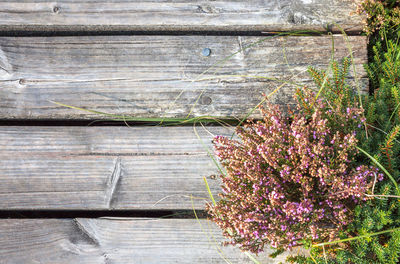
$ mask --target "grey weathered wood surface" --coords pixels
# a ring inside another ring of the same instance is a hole
[[[213,177],[218,171],[202,144],[212,148],[210,131],[216,134],[232,135],[230,129],[218,127],[209,127],[209,132],[201,127],[196,128],[201,140],[196,136],[192,127],[23,127],[0,127],[0,210],[38,210],[42,209],[73,210],[95,210],[146,209],[150,210],[169,209],[192,209],[192,194],[194,207],[198,209],[204,209],[205,202],[210,200],[203,180],[206,176],[214,195],[220,191],[219,180]]]
[[[194,219],[130,219],[126,218],[120,219],[95,219],[80,218],[76,219],[0,219],[0,251],[1,263],[8,264],[34,264],[38,263],[47,264],[62,264],[79,263],[83,264],[118,263],[152,264],[187,263],[205,264],[216,263],[226,263],[223,257],[219,255],[217,248],[223,240],[221,233],[215,225],[204,220],[198,222]],[[223,256],[234,264],[254,263],[238,249],[231,247],[222,247]],[[267,256],[272,251],[267,248],[265,252],[257,258],[264,264],[277,263],[286,257],[282,256],[274,260]]]
[[[97,119],[101,116],[54,105],[51,101],[122,115],[141,117],[185,117],[190,111],[195,116],[242,117],[262,99],[262,93],[269,93],[282,83],[260,77],[270,77],[292,82],[310,84],[310,79],[305,71],[308,66],[325,68],[328,64],[332,45],[331,36],[273,37],[249,49],[241,49],[264,38],[237,36],[179,36],[133,35],[127,36],[21,37],[0,37],[0,119]],[[0,210],[160,210],[203,209],[208,196],[202,177],[207,177],[213,194],[219,191],[219,181],[213,177],[218,171],[191,127],[2,127],[0,131]],[[67,31],[73,34],[77,31],[91,32],[124,31],[132,33],[213,32],[267,32],[309,30],[340,32],[340,28],[355,35],[361,31],[361,17],[349,14],[353,9],[353,1],[346,0],[216,1],[125,0],[115,1],[81,0],[41,1],[37,0],[9,1],[0,0],[0,34],[14,31],[35,32]],[[175,219],[81,218],[77,219],[0,219],[0,263],[226,263],[216,248],[223,239],[219,228],[200,219],[202,227],[195,219]],[[367,60],[365,37],[352,36],[347,44],[341,36],[334,36],[335,57],[339,59],[350,54],[347,45],[353,47],[356,71],[362,87],[366,90],[367,78],[362,66]],[[232,263],[253,263],[234,247],[223,248],[225,257]],[[277,103],[289,105],[294,86],[285,84],[272,100]],[[209,133],[199,128],[199,133],[206,146],[211,146]],[[209,129],[216,134],[227,134],[231,132],[218,126]],[[262,263],[276,263],[281,261],[268,259],[268,251],[260,257]],[[205,47],[211,49],[210,57],[200,54]],[[219,63],[236,51],[240,51],[223,63]]]
[[[149,0],[145,1],[129,0],[114,0],[110,1],[88,0],[32,1],[28,0],[18,1],[1,0],[0,5],[0,30],[7,31],[13,30],[34,31],[103,31],[107,30],[132,31],[270,31],[311,30],[326,31],[328,24],[335,31],[339,31],[341,27],[349,32],[360,32],[362,28],[360,17],[350,13],[355,10],[354,1],[348,0],[311,0],[235,1],[195,1],[183,0],[179,1],[163,0]]]
[[[331,36],[254,37],[211,36],[82,36],[78,37],[0,37],[0,119],[93,119],[101,116],[83,111],[69,109],[50,102],[55,101],[75,106],[116,114],[140,117],[186,117],[190,112],[194,116],[211,115],[221,117],[242,117],[263,98],[262,93],[268,94],[283,83],[260,77],[275,78],[300,84],[310,82],[310,78],[306,70],[309,65],[323,69],[327,67],[331,56],[332,40]],[[356,71],[365,87],[367,80],[362,64],[367,62],[366,38],[362,36],[350,36],[346,42],[340,34],[333,37],[335,58],[340,59],[350,54],[348,47],[352,47]],[[272,101],[282,104],[289,104],[292,98],[294,85],[286,84],[272,97]],[[211,55],[207,57],[202,55],[203,48],[211,48]],[[239,51],[243,48],[262,39],[266,39],[251,48]],[[227,59],[231,54],[238,53]]]

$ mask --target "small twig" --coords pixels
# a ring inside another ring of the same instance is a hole
[[[322,247],[323,249],[323,253],[324,259],[326,264],[328,263],[327,260],[325,249],[325,248],[324,244]]]
[[[364,194],[369,197],[374,197],[378,198],[379,197],[394,198],[400,198],[400,196],[394,195],[372,195]]]
[[[376,182],[377,180],[377,176],[375,172],[374,173],[374,180],[372,190],[372,195],[374,195],[374,191]]]

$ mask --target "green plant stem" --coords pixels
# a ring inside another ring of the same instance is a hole
[[[206,178],[207,177],[203,177],[206,187],[206,188],[211,199],[212,201],[212,203],[215,207],[216,203],[216,202],[211,191]]]
[[[367,234],[349,238],[338,240],[327,242],[316,244],[312,245],[312,247],[318,247],[322,246],[331,245],[339,243],[351,241],[363,238],[379,235],[396,231],[396,230],[400,230],[400,227],[396,228],[395,228],[383,231]]]
[[[356,146],[356,148],[364,154],[374,162],[389,178],[393,183],[396,189],[398,194],[400,195],[400,191],[397,183],[393,177],[378,161],[367,152],[364,150]]]

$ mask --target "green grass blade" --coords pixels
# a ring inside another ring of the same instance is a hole
[[[331,70],[332,64],[334,60],[334,40],[333,35],[331,35],[332,43],[331,54],[331,58],[329,62],[329,64],[327,68],[326,74],[321,86],[316,95],[313,102],[312,101],[311,107],[313,107],[319,97],[324,89],[327,82],[329,78],[329,71]]]
[[[355,147],[364,154],[376,164],[389,178],[393,183],[396,189],[398,194],[400,194],[400,190],[399,190],[397,182],[395,180],[391,174],[373,157],[367,152],[364,150],[358,147]]]
[[[213,163],[214,163],[221,174],[221,175],[225,175],[224,171],[222,169],[219,165],[214,156],[206,145],[203,141],[198,133],[196,128],[194,124],[193,130],[194,128],[194,132],[197,137],[210,158],[212,159]]]
[[[283,83],[283,84],[279,86],[275,89],[262,100],[246,114],[244,118],[241,120],[237,126],[241,126],[245,121],[254,111],[258,109],[259,105],[260,106],[270,98],[268,97],[270,97],[281,89],[286,83]],[[233,133],[230,138],[232,139],[235,133]]]
[[[351,241],[363,238],[379,235],[396,231],[396,230],[400,230],[400,227],[392,229],[373,233],[367,234],[359,236],[349,238],[338,240],[327,242],[316,244],[312,245],[312,247],[318,247],[340,243]]]
[[[355,66],[353,53],[352,48],[349,41],[348,36],[345,31],[341,26],[336,23],[333,24],[338,27],[341,32],[342,33],[346,43],[346,45],[348,49],[351,61],[352,66],[353,68],[354,78],[356,86],[359,99],[359,103],[361,108],[363,108],[361,93],[361,89],[359,81],[359,79],[357,76],[356,66]]]
[[[215,238],[210,231],[210,229],[209,228],[207,233],[205,229],[204,230],[202,223],[201,225],[200,219],[199,219],[194,206],[193,198],[191,195],[191,200],[192,208],[195,218],[197,221],[203,234],[205,234],[210,244],[212,244],[216,249],[221,258],[224,259],[225,262],[229,264],[233,264],[225,257],[225,255],[221,248],[219,247]],[[211,241],[210,236],[212,237],[213,241],[213,242]]]
[[[260,264],[262,263],[258,261],[252,254],[248,252],[244,252],[249,258],[251,260],[256,264]]]
[[[123,118],[123,116],[112,114],[107,113],[99,111],[97,111],[89,109],[82,108],[70,105],[65,104],[58,102],[49,100],[49,102],[62,106],[73,109],[77,110],[84,111],[96,114],[103,115],[111,117],[119,118]]]
[[[216,203],[216,202],[211,191],[207,181],[206,177],[203,177],[204,183],[205,181],[206,188],[210,197],[212,201],[212,203],[215,207]]]
[[[192,82],[194,82],[201,79],[205,74],[209,72],[213,69],[215,69],[214,73],[212,74],[216,74],[219,68],[233,57],[241,52],[258,45],[259,44],[265,41],[276,37],[285,36],[299,36],[318,35],[322,35],[323,33],[319,31],[313,30],[298,30],[300,31],[286,32],[276,32],[277,34],[272,36],[268,36],[252,43],[240,48],[240,49],[212,65],[204,71],[197,76]],[[206,91],[205,90],[204,88],[200,93],[195,102],[192,106],[187,116],[188,118],[193,111],[202,94]],[[178,95],[181,96],[181,93]],[[175,102],[177,99],[176,97]]]
[[[400,104],[400,103],[398,104],[397,105],[393,111],[389,119],[387,126],[384,128],[387,129],[390,123],[390,122],[395,114],[397,113],[397,109],[399,108]]]
[[[62,106],[72,109],[83,111],[105,116],[110,117],[109,121],[118,121],[127,122],[131,121],[150,122],[169,122],[170,126],[174,121],[176,125],[189,124],[193,124],[199,122],[214,122],[219,123],[218,118],[213,116],[203,116],[188,118],[149,118],[135,117],[120,115],[112,114],[104,112],[83,108],[65,104],[58,102],[53,101],[49,101],[50,102]],[[237,120],[227,118],[226,121],[235,121]]]

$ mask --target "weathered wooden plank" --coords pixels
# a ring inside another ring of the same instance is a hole
[[[233,264],[252,263],[240,250],[231,246],[222,248],[223,255],[220,255],[217,248],[223,240],[221,233],[215,225],[204,220],[200,220],[200,223],[193,219],[95,219],[80,218],[76,219],[0,219],[0,256],[3,264],[20,263],[64,264],[77,263],[85,264],[94,263],[133,263],[138,264],[167,263],[226,263],[224,257]],[[282,256],[275,260],[268,257],[271,250],[267,249],[258,259],[264,264],[278,263],[286,258]]]
[[[0,127],[0,210],[38,210],[42,209],[73,210],[96,210],[146,209],[150,210],[167,209],[192,209],[192,194],[194,207],[198,209],[204,209],[205,202],[209,197],[202,178],[206,176],[215,195],[220,189],[218,180],[213,177],[218,171],[202,144],[211,147],[211,134],[202,128],[197,128],[201,141],[196,135],[192,127],[21,127]],[[219,127],[209,127],[210,131],[216,134],[232,134],[228,129]]]
[[[55,101],[75,106],[116,114],[140,117],[185,117],[190,113],[194,116],[211,115],[221,117],[242,117],[263,99],[262,93],[268,93],[281,86],[282,82],[270,80],[269,77],[296,83],[310,83],[310,78],[306,70],[308,66],[324,68],[329,64],[333,41],[336,60],[349,55],[348,46],[352,47],[356,71],[362,83],[367,84],[366,76],[362,64],[367,62],[366,38],[361,36],[350,36],[347,43],[342,36],[337,35],[332,38],[327,36],[254,37],[208,36],[92,36],[70,37],[0,37],[0,119],[98,119],[99,115],[77,110],[68,109],[50,102]],[[294,85],[286,84],[271,100],[277,103],[288,104],[292,98]],[[232,54],[259,40],[259,44],[242,51],[227,59]],[[209,48],[212,53],[208,56],[202,55],[203,48]]]
[[[15,1],[1,0],[0,5],[0,30],[59,31],[102,31],[107,30],[132,31],[268,31],[311,30],[326,31],[328,26],[335,31],[339,31],[339,26],[349,32],[360,32],[362,28],[360,17],[351,13],[355,10],[354,1],[346,0],[313,0],[245,1],[196,1],[182,0],[178,1],[164,0],[144,0],[139,1],[131,0],[114,0],[110,1],[88,0],[62,0],[54,2],[25,0],[21,1]]]

